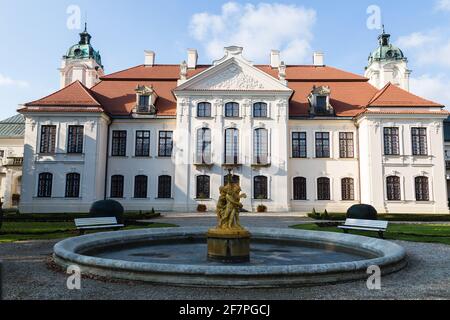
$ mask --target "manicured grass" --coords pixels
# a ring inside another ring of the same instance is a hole
[[[4,222],[1,230],[0,231],[0,243],[28,240],[43,240],[60,239],[77,236],[80,234],[76,229],[73,222]],[[121,230],[141,229],[146,228],[154,228],[177,227],[177,225],[160,223],[147,223],[149,224],[135,225],[131,225]],[[97,233],[98,231],[92,231]]]
[[[439,243],[450,245],[450,225],[436,224],[389,224],[388,230],[385,234],[385,238],[391,240],[400,240],[416,242]],[[321,231],[342,233],[344,232],[336,227],[320,227],[316,224],[303,224],[290,227],[292,228],[306,230]],[[349,231],[352,234],[367,236],[378,237],[377,233],[373,232],[369,232]]]
[[[399,214],[378,214],[378,220],[397,221],[422,222],[435,222],[450,221],[450,214],[404,214],[399,213]],[[342,221],[346,219],[346,213],[328,213],[328,217],[326,219],[323,217],[323,213],[319,212],[322,214],[322,218],[316,220],[323,220]],[[311,218],[316,219],[317,217],[310,214],[307,215]]]
[[[90,214],[86,213],[49,213],[27,214],[23,214],[15,212],[4,212],[4,221],[15,222],[73,222],[74,219],[79,218],[88,218]],[[125,220],[146,220],[161,216],[160,213],[149,211],[143,211],[141,212],[126,212],[123,216]]]

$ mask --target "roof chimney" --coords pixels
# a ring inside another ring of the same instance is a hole
[[[324,53],[322,52],[314,52],[313,59],[313,65],[318,66],[324,66]]]
[[[147,66],[153,66],[155,63],[155,52],[151,51],[145,50],[145,60],[144,65]]]
[[[187,65],[189,69],[195,69],[197,65],[198,58],[198,54],[196,49],[188,49],[188,56]]]
[[[278,68],[280,65],[280,51],[278,50],[271,50],[271,54],[270,63],[272,68]]]

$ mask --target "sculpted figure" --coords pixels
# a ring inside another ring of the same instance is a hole
[[[241,198],[246,198],[246,194],[241,194],[241,187],[237,184],[228,183],[226,186],[220,188],[220,195],[217,207],[218,221],[219,219],[218,229],[243,229],[240,224],[239,217],[239,213],[243,206],[241,202]]]

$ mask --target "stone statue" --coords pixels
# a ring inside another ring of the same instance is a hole
[[[243,228],[240,224],[239,219],[239,213],[243,206],[241,202],[241,198],[246,198],[245,194],[241,193],[241,189],[239,185],[228,182],[227,185],[220,188],[220,195],[216,210],[218,217],[218,229],[224,230],[243,230]]]

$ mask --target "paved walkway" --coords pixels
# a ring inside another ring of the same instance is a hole
[[[407,242],[397,242],[407,249],[409,265],[402,271],[382,278],[382,289],[375,291],[368,290],[364,281],[317,287],[272,289],[231,289],[195,288],[154,285],[146,283],[119,281],[106,282],[88,279],[82,279],[82,291],[69,291],[66,287],[66,274],[48,269],[46,262],[50,258],[55,241],[31,241],[19,243],[0,244],[0,260],[3,260],[3,298],[10,299],[151,299],[260,299],[268,300],[275,299],[287,300],[296,299],[450,299],[450,246],[435,244],[426,244]],[[246,215],[242,218],[243,224],[255,227],[286,227],[304,220],[300,217],[263,217]],[[178,216],[168,215],[158,219],[159,222],[167,222],[185,226],[214,225],[215,217],[190,218],[186,215]]]

